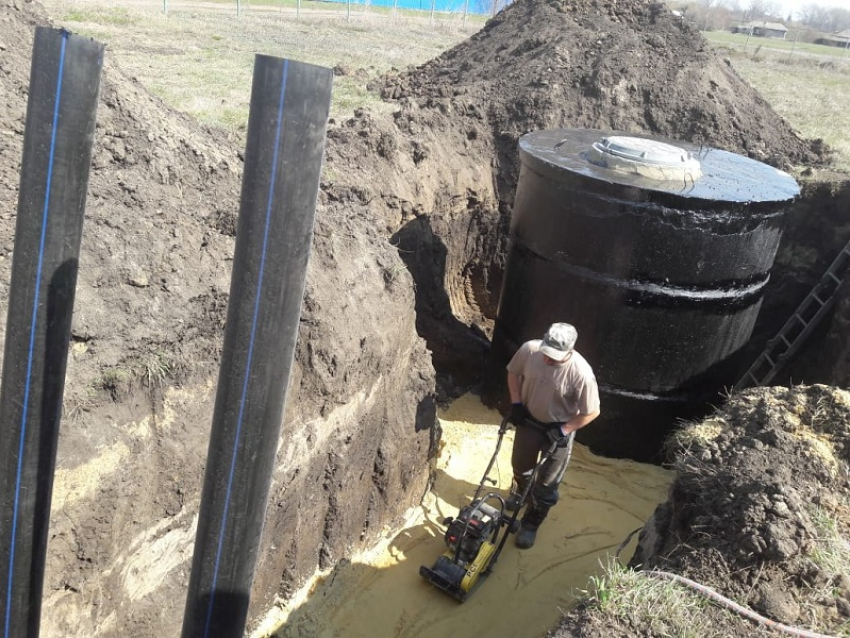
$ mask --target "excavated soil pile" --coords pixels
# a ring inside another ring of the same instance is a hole
[[[736,395],[713,416],[680,432],[674,452],[677,475],[666,503],[660,506],[644,529],[632,566],[678,573],[711,588],[771,620],[831,635],[843,635],[850,617],[850,579],[844,571],[850,556],[850,393],[824,385],[753,389]],[[678,635],[669,617],[651,621],[627,612],[620,617],[601,613],[591,603],[567,618],[556,636],[611,637],[659,634],[661,629]],[[711,623],[701,636],[755,635],[757,626],[718,608],[710,608]]]
[[[109,62],[108,50],[101,88],[69,362],[48,553],[42,635],[50,637],[122,635],[140,638],[178,635],[182,615],[228,297],[242,164],[239,152],[220,134],[165,106]],[[417,501],[429,479],[428,455],[435,438],[434,378],[423,342],[415,335],[412,284],[400,259],[364,210],[336,218],[322,208],[318,216],[280,457],[273,487],[253,602],[262,612],[276,595],[296,588],[319,567],[327,568],[353,547],[370,543]],[[0,305],[6,316],[34,27],[49,22],[41,5],[23,0],[0,0]]]
[[[771,108],[765,100],[734,71],[729,61],[720,59],[693,25],[674,16],[665,4],[643,0],[578,0],[570,2],[547,1],[515,3],[486,24],[483,30],[450,51],[422,67],[385,80],[381,95],[400,101],[429,99],[461,111],[470,103],[482,105],[502,159],[507,199],[514,190],[512,180],[517,137],[527,131],[565,126],[654,133],[742,153],[785,169],[794,164],[812,165],[821,159],[821,144],[804,141]]]
[[[348,207],[359,203],[383,217],[416,281],[418,329],[427,340],[446,385],[476,381],[486,345],[478,336],[489,334],[496,313],[506,250],[507,225],[518,174],[517,140],[524,133],[542,128],[579,127],[649,133],[704,144],[744,154],[780,167],[826,161],[824,145],[801,139],[734,70],[729,62],[711,50],[701,34],[662,4],[645,0],[519,0],[497,15],[479,33],[428,63],[375,81],[370,87],[396,108],[390,121],[364,109],[333,131],[328,163],[341,175],[357,176],[326,189],[327,197]]]

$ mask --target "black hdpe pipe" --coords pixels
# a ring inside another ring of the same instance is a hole
[[[247,620],[248,605],[280,432],[287,385],[293,360],[312,233],[331,94],[332,74],[331,69],[259,55],[255,61],[241,201],[228,312],[214,413],[182,634],[183,638],[242,638]]]
[[[0,403],[0,604],[3,610],[2,633],[4,637],[38,637],[52,487],[90,163],[102,65],[103,44],[60,30],[38,27],[35,32],[10,287]]]

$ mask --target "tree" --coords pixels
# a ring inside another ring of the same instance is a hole
[[[828,21],[828,14],[827,9],[815,3],[809,3],[801,8],[798,13],[799,21],[806,25],[818,28],[823,29]]]
[[[810,3],[803,6],[798,13],[798,17],[800,22],[814,28],[827,32],[835,32],[850,28],[850,10],[839,8],[827,8],[815,3]]]
[[[850,10],[839,8],[831,8],[828,12],[832,31],[835,32],[850,28]]]
[[[781,15],[780,6],[778,2],[774,0],[749,0],[747,15],[749,20],[768,18]]]
[[[682,2],[671,2],[670,7],[679,11],[701,30],[720,30],[728,28],[734,20],[729,9],[725,5],[725,0],[690,0]]]

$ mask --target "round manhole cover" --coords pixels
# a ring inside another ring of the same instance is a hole
[[[701,176],[700,163],[690,152],[676,146],[655,140],[626,136],[607,136],[592,144],[586,153],[587,160],[593,164],[623,173],[637,175],[661,181],[695,181]]]

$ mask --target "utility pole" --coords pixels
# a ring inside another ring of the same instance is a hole
[[[163,0],[163,11],[166,15],[168,12],[168,0]]]
[[[800,30],[798,29],[795,36],[794,42],[793,42],[791,51],[789,54],[789,59],[792,57],[795,50],[798,39],[799,38]]]

